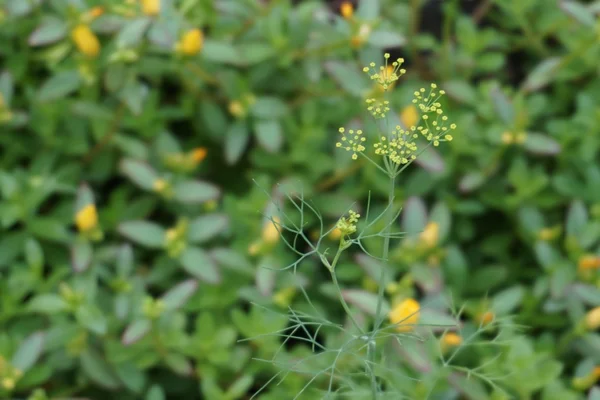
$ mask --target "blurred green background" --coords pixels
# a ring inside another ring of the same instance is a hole
[[[391,305],[409,297],[441,315],[451,315],[449,301],[464,309],[459,322],[466,330],[498,319],[511,323],[499,347],[467,346],[455,363],[498,378],[489,383],[458,369],[445,375],[433,375],[439,360],[428,350],[391,351],[398,372],[397,389],[407,399],[600,399],[600,368],[600,288],[600,2],[567,0],[375,0],[350,1],[228,0],[0,0],[0,398],[179,399],[248,400],[280,370],[279,365],[255,359],[270,359],[278,350],[290,360],[311,355],[310,343],[263,335],[288,327],[287,307],[307,308],[300,284],[321,313],[337,323],[345,322],[327,273],[314,259],[301,263],[296,275],[276,271],[294,262],[294,255],[283,246],[267,220],[286,185],[297,185],[330,226],[355,202],[364,207],[369,193],[378,207],[386,202],[386,182],[373,167],[335,150],[339,126],[362,126],[368,118],[363,99],[383,95],[361,69],[371,61],[381,63],[385,51],[404,59],[407,72],[390,91],[391,120],[409,126],[418,114],[411,102],[413,92],[434,82],[447,93],[446,112],[458,126],[452,142],[428,151],[399,177],[395,200],[403,209],[398,227],[411,235],[392,246],[386,297]],[[337,271],[355,312],[368,320],[378,267],[366,256],[347,257]],[[312,376],[294,373],[265,387],[256,398],[293,400]],[[328,378],[315,380],[298,398],[322,398]],[[301,337],[318,336],[318,343],[335,343],[336,336],[312,331]],[[314,220],[305,227],[310,235],[319,228]]]

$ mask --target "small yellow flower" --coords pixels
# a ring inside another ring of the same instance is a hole
[[[388,316],[392,324],[396,325],[396,330],[399,332],[409,332],[413,330],[415,325],[418,323],[420,316],[420,306],[419,302],[409,297],[400,303],[391,310]]]
[[[588,254],[583,256],[579,259],[578,266],[579,271],[596,270],[600,268],[600,256],[592,255]]]
[[[104,13],[104,8],[99,6],[95,7],[94,7],[90,10],[89,10],[88,14],[91,19],[94,19],[100,16]]]
[[[228,108],[229,112],[235,117],[240,118],[244,117],[247,114],[246,109],[239,100],[234,100],[229,103]]]
[[[81,209],[76,213],[75,220],[76,225],[79,231],[83,233],[88,232],[92,230],[97,227],[98,223],[98,217],[96,208],[94,204],[88,204]]]
[[[596,307],[591,310],[586,314],[585,319],[585,325],[588,330],[594,330],[600,327],[600,307]]]
[[[429,222],[421,233],[419,237],[420,240],[426,247],[431,248],[436,246],[438,242],[439,238],[439,225],[435,222]]]
[[[416,107],[411,104],[403,109],[400,114],[400,118],[402,123],[404,127],[408,129],[417,124],[419,117],[419,115]]]
[[[141,0],[142,11],[145,15],[152,16],[158,15],[160,11],[161,5],[161,1],[159,0]]]
[[[388,283],[385,289],[388,294],[392,295],[398,292],[399,288],[399,286],[397,282],[391,281],[393,282]]]
[[[201,50],[203,45],[203,34],[201,30],[197,29],[193,29],[186,32],[176,46],[177,51],[181,53],[186,55],[191,56],[198,54]]]
[[[100,43],[96,35],[92,31],[89,26],[84,24],[80,24],[75,27],[71,32],[71,36],[79,52],[89,57],[95,57],[99,54],[100,50]]]
[[[346,19],[348,19],[352,18],[354,11],[354,7],[352,3],[348,1],[344,1],[341,5],[340,8],[340,12],[342,16]]]
[[[207,149],[203,147],[199,147],[199,148],[194,149],[191,154],[191,157],[193,161],[197,164],[204,160],[207,154]]]
[[[159,193],[163,192],[166,188],[167,188],[168,184],[165,179],[159,178],[153,182],[153,190]]]
[[[260,241],[255,241],[249,245],[248,250],[248,254],[252,256],[255,256],[260,253],[260,252],[262,248],[262,242]]]
[[[514,143],[514,136],[510,131],[506,131],[502,133],[501,138],[502,142],[507,145]]]
[[[328,235],[330,239],[334,241],[338,241],[341,237],[342,235],[342,231],[337,227],[336,227]]]
[[[274,244],[279,240],[281,227],[280,220],[277,216],[273,216],[272,220],[267,221],[263,227],[262,236],[263,241],[268,244]]]
[[[296,293],[296,287],[288,287],[280,290],[273,295],[273,302],[280,307],[287,308],[291,303]]]
[[[15,388],[15,381],[14,379],[9,377],[5,377],[2,381],[2,385],[5,390],[10,391]]]
[[[462,342],[462,337],[459,335],[453,332],[448,332],[442,337],[441,342],[442,342],[442,346],[453,347],[459,346]]]
[[[495,314],[491,311],[485,311],[477,316],[476,320],[483,326],[485,326],[489,324],[494,321],[495,318]]]

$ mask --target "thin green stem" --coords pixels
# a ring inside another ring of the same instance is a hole
[[[337,290],[340,302],[346,313],[356,328],[362,336],[365,333],[354,317],[348,305],[343,296],[335,271],[335,267],[343,250],[342,249],[342,241],[340,241],[340,246],[331,264],[328,268],[332,277],[332,281]]]

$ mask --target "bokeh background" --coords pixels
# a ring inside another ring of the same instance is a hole
[[[463,309],[459,323],[465,326],[508,320],[512,328],[498,348],[467,347],[456,362],[498,379],[491,383],[460,372],[435,380],[429,375],[437,361],[428,353],[394,352],[402,373],[418,379],[398,379],[399,390],[409,399],[600,399],[600,391],[593,388],[600,375],[599,293],[600,244],[600,1],[550,0],[373,0],[354,1],[224,0],[102,1],[86,0],[1,0],[0,15],[0,398],[178,399],[247,400],[281,369],[278,365],[253,359],[269,359],[283,343],[282,336],[256,337],[287,327],[286,309],[307,307],[298,282],[328,319],[345,322],[328,277],[316,261],[303,262],[296,275],[274,271],[295,261],[267,220],[286,183],[297,185],[331,225],[355,202],[363,207],[370,192],[374,204],[384,205],[386,181],[374,168],[334,150],[340,126],[361,126],[367,118],[363,98],[382,95],[361,69],[371,61],[381,62],[385,51],[404,59],[407,72],[389,93],[394,121],[409,125],[419,116],[411,101],[413,91],[434,82],[447,93],[446,112],[458,126],[453,141],[427,152],[398,178],[395,202],[404,208],[397,226],[413,235],[393,244],[385,299],[392,305],[408,297],[441,314],[452,315],[447,299]],[[370,258],[356,254],[338,267],[340,282],[355,312],[369,320],[378,267]],[[267,386],[257,398],[293,399],[311,377],[292,373],[280,384]],[[310,345],[291,339],[281,348],[290,359],[311,354]],[[300,398],[321,398],[320,392],[307,391]],[[321,333],[320,344],[336,340]],[[310,389],[324,389],[318,379]]]

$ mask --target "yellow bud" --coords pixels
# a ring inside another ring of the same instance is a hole
[[[418,121],[419,117],[417,109],[414,105],[411,104],[403,109],[400,114],[401,121],[405,128],[409,128],[416,125]]]
[[[588,312],[585,317],[585,325],[588,330],[594,330],[600,327],[600,307],[596,307]]]
[[[478,315],[476,319],[483,326],[485,326],[489,324],[494,321],[495,317],[495,314],[491,311],[487,311]]]
[[[251,243],[248,248],[248,254],[252,256],[258,255],[262,247],[262,242],[258,241],[254,241],[256,242]]]
[[[233,100],[235,101],[230,102],[228,106],[229,112],[234,116],[239,118],[245,116],[246,114],[246,110],[240,101],[236,100]]]
[[[342,232],[339,228],[335,227],[328,235],[330,239],[334,241],[338,241],[341,237],[342,236]]]
[[[419,238],[422,243],[429,248],[435,247],[439,239],[439,225],[435,222],[429,222],[426,226],[422,233],[420,234]]]
[[[583,256],[579,259],[578,265],[578,269],[581,271],[591,270],[595,270],[600,268],[600,256],[592,255],[588,254]]]
[[[171,243],[177,239],[178,235],[177,229],[175,228],[171,228],[167,230],[165,234],[165,238],[167,243]]]
[[[270,220],[266,222],[263,228],[262,234],[262,238],[264,242],[268,244],[272,244],[276,243],[279,239],[280,235],[280,228],[281,230],[280,219],[276,216]]]
[[[550,228],[542,228],[538,233],[538,239],[545,241],[547,241],[551,240],[555,237],[554,230]]]
[[[504,131],[506,132],[503,132],[501,138],[503,143],[509,145],[507,144],[512,144],[514,141],[514,137],[512,133],[508,131]]]
[[[197,164],[204,160],[207,154],[207,149],[203,147],[201,147],[194,149],[191,153],[191,157],[193,161]]]
[[[100,50],[100,43],[97,37],[91,30],[88,25],[80,24],[75,27],[71,32],[71,36],[79,52],[89,57],[95,57],[99,54]]]
[[[341,4],[340,8],[340,12],[342,16],[346,19],[350,19],[353,15],[354,11],[354,7],[351,2],[347,1],[345,1]]]
[[[386,288],[386,292],[391,295],[397,293],[399,286],[396,282],[391,282],[387,284]]]
[[[75,220],[76,225],[79,231],[84,233],[92,230],[97,227],[98,223],[98,217],[96,208],[94,204],[88,204],[81,209],[76,213]]]
[[[454,347],[459,346],[462,342],[462,337],[459,335],[453,332],[448,332],[441,338],[441,342],[443,346],[450,347]]]
[[[141,0],[142,11],[145,15],[152,16],[159,14],[161,6],[160,1],[161,0]]]
[[[3,386],[5,390],[10,391],[15,388],[15,381],[14,379],[9,377],[5,377],[2,381],[2,386]]]
[[[202,48],[203,44],[203,35],[202,30],[196,29],[185,32],[181,39],[177,45],[177,51],[183,54],[191,56],[199,53]]]
[[[93,7],[88,13],[89,16],[93,19],[94,19],[100,16],[104,13],[104,8],[99,6],[95,7]]]
[[[153,190],[159,193],[163,192],[166,188],[168,186],[167,182],[163,179],[161,178],[157,178],[153,183]]]
[[[415,325],[418,323],[420,316],[420,306],[419,302],[409,297],[397,305],[391,310],[388,316],[392,324],[396,325],[396,330],[399,332],[409,332],[413,330]]]

